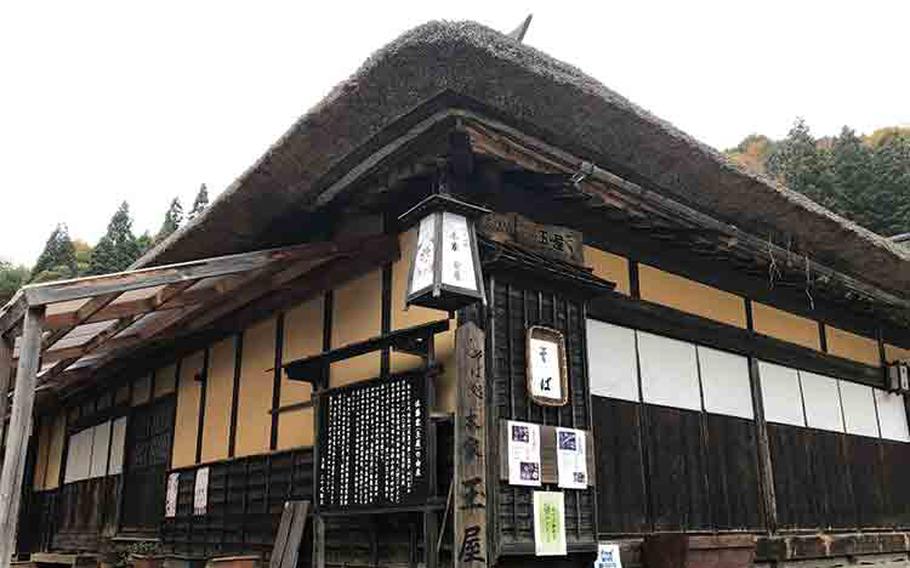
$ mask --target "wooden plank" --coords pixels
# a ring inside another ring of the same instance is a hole
[[[40,305],[98,296],[115,292],[123,292],[213,277],[247,272],[263,268],[275,262],[312,260],[331,255],[346,247],[342,242],[326,241],[231,255],[132,271],[29,286],[23,289],[29,305]]]
[[[9,403],[9,384],[12,373],[13,342],[4,335],[0,333],[0,448],[4,445],[6,433],[6,418],[8,413]]]
[[[54,330],[45,337],[42,343],[42,350],[47,350],[54,344],[65,336],[79,325],[83,323],[90,317],[112,302],[122,294],[119,291],[91,298],[76,310],[74,320],[70,325]]]
[[[291,524],[285,548],[279,568],[296,568],[298,559],[301,541],[306,522],[309,509],[309,501],[302,501],[293,503],[294,512],[293,519]]]
[[[280,568],[288,540],[288,536],[290,531],[296,509],[293,502],[285,502],[275,539],[272,553],[270,559],[270,568]]]
[[[140,299],[120,301],[111,303],[83,321],[84,324],[113,320],[125,317],[149,312],[153,298],[140,298]],[[170,301],[166,306],[159,307],[158,311],[165,309],[177,309],[201,303],[210,300],[220,292],[214,287],[206,287],[186,291]],[[73,311],[61,312],[47,315],[45,329],[52,330],[73,326],[77,320],[78,310]]]
[[[488,510],[490,505],[488,497],[487,476],[486,420],[485,333],[475,323],[469,322],[457,328],[455,338],[457,382],[456,389],[457,394],[455,424],[455,460],[454,551],[456,568],[491,566],[491,548],[488,541]]]
[[[314,518],[314,529],[312,563],[313,568],[325,568],[325,545],[326,541],[325,534],[325,520],[317,514]]]
[[[42,381],[50,381],[82,357],[90,353],[138,321],[145,314],[140,314],[119,319],[113,324],[97,334],[79,348],[77,353],[72,356],[58,361],[41,375]],[[168,285],[158,292],[150,303],[151,312],[165,304],[180,293],[194,284],[193,279]]]
[[[25,313],[28,305],[23,291],[20,289],[8,303],[0,309],[0,334],[5,334],[18,325]]]
[[[40,348],[42,336],[42,325],[45,311],[43,307],[31,307],[26,313],[23,326],[23,335],[20,348],[21,355],[18,363],[9,431],[0,478],[0,568],[9,568],[11,555],[14,550],[18,523],[18,515],[21,499],[21,491],[25,469],[35,395],[36,377],[40,362]]]

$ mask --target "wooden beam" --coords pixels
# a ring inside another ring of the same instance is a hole
[[[142,289],[200,279],[246,272],[263,268],[277,261],[289,261],[319,258],[336,252],[341,245],[336,242],[328,241],[238,254],[125,272],[29,286],[22,289],[30,306],[42,305],[98,296],[111,293]]]
[[[586,167],[589,171],[586,179],[578,184],[584,189],[606,199],[614,198],[631,203],[651,214],[709,230],[733,240],[736,244],[730,247],[765,257],[769,251],[779,258],[787,258],[788,251],[782,247],[740,230],[736,226],[716,219],[682,203],[601,168],[508,125],[467,110],[458,110],[457,114],[469,124],[468,129],[475,147],[481,152],[491,150],[483,145],[482,136],[488,136],[501,142],[506,141],[510,151],[534,157],[547,171],[556,171],[570,174],[580,171]],[[910,309],[910,301],[852,276],[835,270],[809,258],[804,264],[812,273],[831,280],[863,297],[872,298],[903,309]]]
[[[25,315],[20,356],[17,369],[9,431],[0,478],[0,568],[9,568],[18,528],[18,518],[29,437],[31,433],[32,417],[35,395],[36,377],[40,362],[40,352],[44,314],[44,306],[29,308]]]
[[[71,357],[64,358],[58,361],[41,375],[42,382],[50,381],[79,359],[100,347],[142,318],[145,314],[139,314],[118,319],[115,323],[106,328],[81,345]],[[150,311],[154,312],[157,308],[166,304],[173,298],[194,284],[195,280],[187,280],[167,285],[150,300]]]
[[[0,311],[0,334],[7,334],[13,328],[19,324],[26,311],[27,303],[23,290],[19,290],[14,296]]]
[[[42,343],[42,350],[47,350],[54,344],[65,336],[79,325],[83,323],[90,317],[112,302],[122,294],[119,292],[113,292],[101,296],[97,296],[92,298],[76,310],[74,320],[71,325],[54,330],[45,337]]]
[[[8,412],[9,402],[9,383],[12,375],[13,353],[13,341],[0,333],[0,447],[2,447],[5,439],[6,431],[6,420]]]
[[[101,309],[80,323],[86,324],[119,319],[124,317],[150,312],[153,298],[140,298],[142,299],[129,300],[112,303]],[[210,287],[187,290],[172,300],[165,306],[159,306],[158,311],[165,309],[171,310],[201,303],[210,300],[219,293],[218,289]],[[78,316],[78,310],[74,311],[56,313],[46,315],[45,330],[55,330],[74,326]]]

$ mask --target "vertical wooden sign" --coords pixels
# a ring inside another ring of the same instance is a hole
[[[488,504],[487,499],[485,405],[485,333],[475,324],[470,322],[459,327],[456,332],[457,400],[455,423],[455,493],[454,506],[455,546],[455,568],[475,568],[488,566],[490,562],[487,529]]]

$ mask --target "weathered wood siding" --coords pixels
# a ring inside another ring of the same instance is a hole
[[[515,280],[505,274],[488,277],[488,293],[492,318],[487,333],[489,360],[493,370],[489,378],[493,425],[504,419],[522,420],[540,424],[563,426],[589,430],[591,426],[591,411],[586,368],[584,304],[559,292],[535,287],[527,279]],[[569,384],[569,403],[561,407],[545,407],[533,403],[528,396],[526,368],[526,329],[533,324],[547,325],[565,334]],[[532,488],[510,486],[505,482],[494,482],[493,512],[497,543],[504,552],[533,552]],[[593,489],[565,491],[567,540],[570,547],[582,543],[590,545],[594,540],[595,526],[595,493]],[[494,436],[493,455],[507,450],[498,446],[498,437]]]

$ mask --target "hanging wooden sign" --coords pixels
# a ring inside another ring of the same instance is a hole
[[[543,326],[532,326],[528,329],[526,350],[528,391],[532,400],[539,404],[549,406],[562,406],[568,402],[568,382],[564,335],[557,330]]]
[[[564,227],[536,223],[516,213],[493,213],[482,216],[478,223],[478,232],[492,240],[516,245],[541,255],[584,267],[583,236],[581,232]]]
[[[490,562],[487,529],[487,499],[485,401],[485,333],[475,324],[470,322],[458,327],[456,334],[457,399],[455,422],[455,478],[454,483],[455,567],[460,568],[476,568],[488,566]]]

